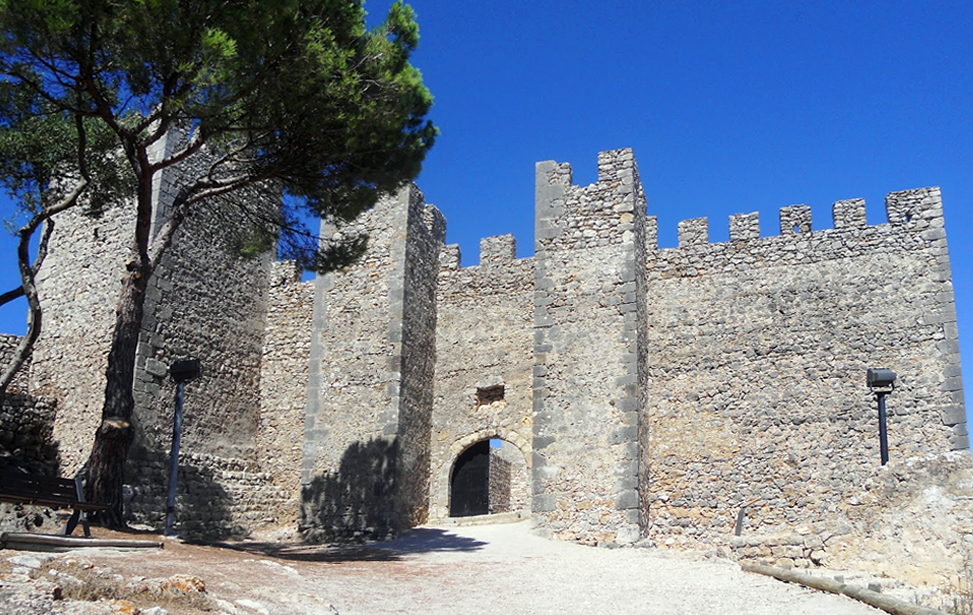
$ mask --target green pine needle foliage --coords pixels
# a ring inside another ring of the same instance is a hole
[[[64,177],[90,176],[85,198],[91,213],[103,213],[111,205],[130,206],[139,186],[162,169],[148,154],[168,131],[182,131],[189,152],[178,160],[185,178],[175,202],[198,208],[212,203],[245,205],[255,191],[271,190],[284,204],[282,211],[247,212],[239,218],[240,251],[251,255],[280,241],[280,251],[321,272],[342,265],[364,248],[362,238],[349,238],[349,246],[320,245],[302,221],[311,215],[341,227],[386,194],[414,179],[438,131],[427,118],[433,98],[409,60],[420,39],[413,9],[399,2],[392,6],[384,23],[370,31],[365,28],[363,2],[341,0],[0,0],[0,181],[30,212],[65,188]]]

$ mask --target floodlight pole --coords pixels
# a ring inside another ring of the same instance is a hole
[[[866,375],[866,382],[868,386],[876,396],[878,404],[880,448],[881,466],[886,465],[889,459],[887,428],[887,418],[885,397],[894,390],[894,386],[897,376],[892,370],[885,368],[868,369]]]
[[[169,486],[166,510],[166,519],[164,535],[169,536],[173,535],[173,527],[175,507],[175,501],[178,467],[178,460],[180,448],[184,392],[186,382],[199,376],[200,372],[200,365],[198,360],[187,360],[173,363],[170,368],[170,375],[177,383],[175,399],[175,407],[172,442],[170,458],[170,467]]]
[[[185,381],[178,381],[176,389],[174,422],[170,458],[170,471],[164,535],[168,536],[172,535],[172,528],[174,519],[176,487],[181,436],[181,429],[183,410],[183,402]]]
[[[889,459],[887,429],[887,419],[885,398],[888,392],[876,392],[876,396],[878,401],[878,409],[879,427],[880,445],[881,465],[886,465]]]

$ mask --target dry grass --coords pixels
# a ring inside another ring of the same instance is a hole
[[[952,587],[939,595],[937,599],[921,601],[918,603],[938,609],[950,615],[973,615],[973,553],[966,556],[963,567],[959,573],[957,581]]]
[[[956,591],[952,594],[953,604],[948,606],[948,611],[954,615],[973,615],[973,555],[967,555],[956,587]]]
[[[217,610],[214,602],[206,593],[201,581],[197,578],[179,575],[165,579],[140,579],[126,580],[123,576],[106,569],[96,567],[84,560],[65,558],[52,561],[33,572],[32,577],[42,578],[60,585],[62,599],[84,601],[127,601],[139,610],[156,606],[164,607],[171,615],[196,615]]]

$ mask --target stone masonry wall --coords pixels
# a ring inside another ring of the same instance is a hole
[[[42,331],[32,354],[30,373],[30,394],[58,399],[58,415],[52,436],[57,445],[63,476],[73,476],[87,460],[100,419],[104,396],[106,363],[112,329],[115,319],[114,309],[119,296],[123,262],[134,226],[133,208],[127,203],[108,209],[98,218],[85,217],[79,209],[68,210],[57,216],[46,259],[37,276],[39,294],[43,311]]]
[[[285,497],[259,469],[254,447],[258,424],[260,363],[262,352],[270,255],[247,260],[233,255],[226,228],[239,221],[232,206],[215,202],[204,203],[185,221],[149,282],[136,364],[134,426],[137,431],[126,472],[126,510],[134,519],[159,525],[164,517],[175,385],[167,376],[171,361],[192,357],[202,360],[203,376],[187,385],[176,521],[181,531],[215,536],[243,532],[268,521],[265,511],[269,503]],[[31,393],[54,397],[60,404],[53,435],[62,460],[62,474],[72,475],[87,458],[103,405],[105,365],[124,263],[132,236],[135,208],[125,202],[93,220],[78,210],[59,215],[39,284],[45,320],[31,366]],[[175,192],[190,168],[169,168],[158,177],[153,189],[153,233],[167,220]],[[173,151],[186,136],[175,131],[157,144],[154,156]],[[253,195],[251,207],[274,207],[265,196]]]
[[[368,251],[356,266],[346,271],[327,274],[316,278],[301,477],[302,499],[301,528],[309,533],[309,538],[330,538],[336,527],[351,533],[380,525],[386,528],[391,522],[391,511],[384,507],[379,510],[365,510],[374,497],[388,495],[383,481],[394,469],[387,466],[395,461],[386,437],[395,434],[395,427],[386,432],[389,416],[387,357],[392,353],[388,335],[390,312],[389,293],[394,267],[390,255],[393,232],[393,202],[381,201],[371,210],[361,215],[350,230],[366,229],[369,235]],[[350,489],[355,500],[341,499]]]
[[[516,246],[512,235],[482,239],[479,265],[460,269],[459,246],[447,246],[443,252],[438,295],[435,400],[433,410],[431,517],[436,518],[448,517],[450,473],[457,457],[472,444],[493,437],[505,440],[504,448],[512,447],[519,452],[520,460],[508,466],[515,471],[529,472],[530,446],[532,435],[532,392],[533,258],[516,259]],[[528,485],[527,475],[511,477],[510,485]],[[526,498],[512,501],[523,507]],[[488,399],[478,393],[492,391]]]
[[[889,474],[920,458],[968,448],[960,375],[955,311],[939,190],[932,188],[890,194],[886,201],[889,223],[867,227],[863,200],[836,202],[833,229],[811,230],[810,209],[799,205],[781,210],[781,236],[759,237],[756,213],[732,217],[729,243],[708,244],[705,219],[682,223],[679,248],[648,251],[647,272],[649,399],[645,417],[651,435],[642,457],[651,474],[650,536],[663,544],[717,543],[732,535],[736,514],[747,504],[743,536],[795,534],[795,528],[814,528],[810,550],[826,552],[825,543],[844,527],[854,529],[860,536],[875,532],[866,522],[876,487]],[[888,398],[890,464],[880,466],[876,403],[864,383],[868,367],[887,367],[900,375],[895,390]],[[649,219],[648,236],[655,237],[654,219]]]
[[[521,448],[503,440],[500,448],[490,448],[489,493],[489,504],[490,514],[507,513],[517,513],[518,517],[526,517],[530,507],[530,468],[528,464],[531,456],[525,457]]]
[[[56,400],[48,398],[38,398],[23,394],[8,393],[0,407],[0,464],[12,462],[34,473],[53,475],[57,475],[58,469],[57,446],[51,439],[57,410]]]
[[[421,193],[412,185],[364,214],[351,226],[350,231],[364,230],[370,235],[369,250],[359,263],[347,271],[319,277],[316,284],[303,463],[301,471],[302,497],[301,528],[311,540],[364,534],[381,536],[424,519],[427,514],[430,425],[435,347],[435,286],[445,221],[435,208],[424,205]]]
[[[272,510],[288,499],[283,489],[271,483],[260,462],[256,441],[259,425],[259,384],[267,310],[268,280],[273,254],[265,253],[248,259],[237,254],[233,245],[234,229],[242,223],[236,204],[213,200],[199,204],[182,224],[149,284],[136,365],[134,422],[137,436],[129,456],[127,480],[131,485],[128,507],[134,518],[157,526],[164,517],[176,385],[167,374],[173,361],[194,358],[200,360],[202,376],[186,384],[178,481],[176,531],[213,536],[242,533],[275,521]],[[164,171],[156,185],[154,230],[166,219],[181,178],[195,171],[189,167]],[[253,190],[233,197],[253,211],[280,206],[265,195]],[[160,147],[177,147],[181,135],[172,132]]]
[[[307,402],[308,360],[310,349],[314,286],[313,282],[301,282],[301,272],[293,261],[274,262],[271,274],[267,314],[267,323],[261,368],[260,391],[260,423],[257,440],[259,464],[271,477],[271,482],[285,490],[286,499],[275,503],[275,507],[267,511],[277,524],[297,527],[300,504],[300,473],[304,428],[304,416]]]
[[[19,336],[8,334],[0,334],[0,365],[0,369],[5,370],[14,357],[17,348],[22,338]],[[7,388],[7,393],[27,393],[29,389],[30,356],[24,363],[14,376]]]
[[[584,188],[571,185],[570,165],[550,162],[537,164],[535,282],[533,513],[541,531],[559,539],[577,540],[584,543],[632,543],[640,537],[639,474],[639,392],[638,303],[645,300],[637,293],[640,250],[635,226],[644,224],[645,203],[631,149],[600,153],[598,161],[599,182]]]
[[[446,233],[446,221],[437,208],[424,204],[421,193],[415,189],[410,191],[409,216],[407,221],[408,237],[405,245],[403,287],[400,295],[393,284],[392,303],[393,316],[401,311],[401,340],[399,365],[400,377],[398,386],[399,438],[401,445],[399,521],[402,527],[413,527],[428,521],[429,503],[434,378],[436,369],[437,298],[439,261]],[[395,339],[394,329],[389,335]]]
[[[57,446],[52,437],[57,410],[57,400],[52,398],[40,398],[29,395],[28,390],[30,364],[29,359],[16,374],[8,386],[0,410],[0,464],[13,462],[36,473],[56,475],[59,468],[59,460]],[[22,338],[15,335],[0,334],[0,365],[6,365],[11,361]]]

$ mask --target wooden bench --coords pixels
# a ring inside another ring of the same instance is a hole
[[[72,508],[73,512],[62,530],[62,535],[70,537],[80,521],[85,537],[90,537],[90,529],[87,517],[87,512],[107,510],[108,505],[85,502],[82,480],[78,478],[73,479],[25,473],[17,468],[4,467],[0,469],[0,502],[51,507],[63,509]]]

